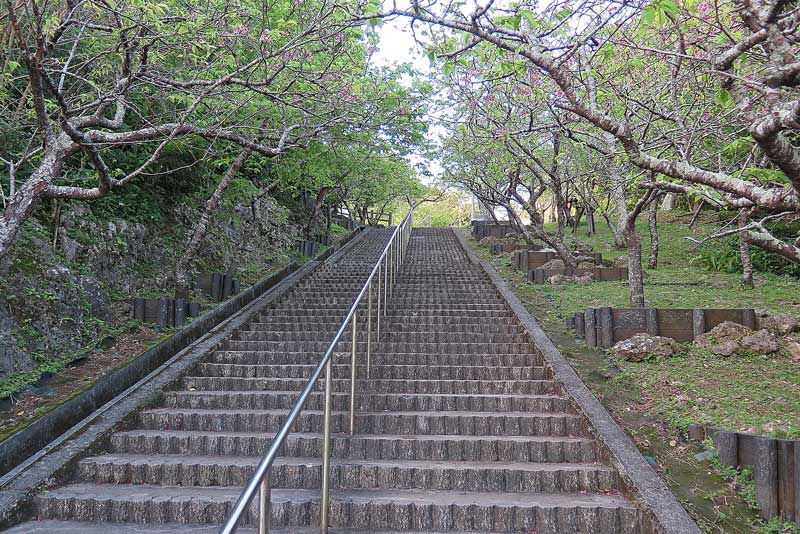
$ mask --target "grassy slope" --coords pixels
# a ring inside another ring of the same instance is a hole
[[[769,432],[800,437],[800,366],[782,354],[776,357],[743,354],[723,359],[688,345],[683,353],[673,358],[639,363],[617,362],[623,373],[613,379],[628,387],[637,388],[652,404],[653,410],[681,429],[690,423],[712,423],[728,428]],[[659,226],[661,250],[658,270],[646,272],[646,299],[651,307],[691,308],[695,307],[724,308],[750,307],[774,314],[800,316],[800,279],[759,273],[756,277],[756,289],[748,290],[741,286],[738,275],[710,271],[693,261],[697,254],[686,237],[694,234],[685,224],[661,222]],[[625,282],[596,282],[588,285],[538,286],[524,283],[520,273],[511,270],[508,258],[493,257],[492,261],[515,286],[519,294],[537,307],[538,315],[552,329],[563,329],[564,319],[579,311],[596,306],[627,306],[628,288]],[[596,236],[588,237],[580,229],[578,238],[593,244],[595,252],[602,252],[604,257],[612,258],[625,253],[614,249],[609,229],[603,224]],[[644,223],[640,228],[645,251],[649,250],[649,236]],[[709,228],[699,227],[693,232],[703,235]]]

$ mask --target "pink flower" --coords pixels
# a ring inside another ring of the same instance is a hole
[[[703,2],[698,5],[698,9],[700,13],[705,14],[706,14],[709,9],[710,9],[710,5],[706,2]]]
[[[711,116],[710,112],[708,111],[706,111],[703,115],[703,120],[707,121],[710,120]]]

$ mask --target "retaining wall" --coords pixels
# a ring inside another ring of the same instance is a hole
[[[731,321],[756,330],[757,324],[754,309],[668,309],[646,308],[620,308],[602,307],[588,309],[584,312],[577,313],[568,322],[568,326],[575,329],[576,335],[583,338],[589,346],[611,347],[617,342],[629,338],[635,334],[640,333],[669,337],[679,342],[691,342],[696,337],[712,329],[723,321]]]
[[[800,440],[782,439],[724,430],[708,425],[689,425],[689,438],[699,440],[712,438],[717,448],[720,463],[739,469],[748,468],[752,470],[755,486],[755,499],[763,518],[768,520],[778,516],[789,522],[794,522],[800,526]]]
[[[241,282],[229,275],[217,272],[218,273],[200,274],[194,282],[194,285],[212,298],[215,302],[220,302],[234,295],[238,294],[241,290]]]
[[[525,250],[519,251],[518,257],[512,260],[516,268],[520,270],[526,271],[540,267],[553,259],[560,259],[560,256],[555,251],[543,251],[531,248]],[[581,253],[581,257],[593,258],[591,260],[599,266],[602,266],[602,253]]]
[[[475,239],[480,240],[486,237],[493,237],[500,238],[504,237],[509,233],[513,231],[512,227],[508,225],[487,224],[472,226],[472,234]]]
[[[532,283],[537,284],[543,284],[551,277],[559,274],[567,276],[581,276],[587,273],[591,273],[595,281],[615,281],[628,279],[628,269],[621,267],[574,268],[567,268],[563,269],[529,269],[527,273],[527,280]]]
[[[132,310],[134,319],[144,322],[157,324],[160,328],[171,327],[182,327],[186,322],[186,317],[195,317],[199,316],[201,311],[200,304],[189,302],[182,298],[162,297],[158,299],[153,299],[135,298],[132,302]]]

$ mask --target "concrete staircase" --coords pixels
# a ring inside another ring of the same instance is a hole
[[[414,229],[407,259],[401,270],[374,355],[370,381],[359,367],[357,433],[347,435],[350,342],[341,342],[335,359],[331,523],[331,532],[405,532],[652,533],[647,516],[622,494],[619,474],[607,463],[584,418],[573,406],[516,319],[479,267],[471,265],[450,229]],[[340,323],[391,232],[374,229],[333,266],[318,271],[283,300],[219,347],[172,391],[165,392],[160,406],[141,411],[130,428],[111,435],[104,453],[79,461],[70,484],[46,490],[35,500],[35,520],[12,528],[10,533],[212,533],[222,523]],[[272,471],[274,532],[318,532],[323,417],[321,383],[319,392],[312,396]],[[367,342],[359,340],[362,363]],[[255,504],[247,521],[254,524]]]

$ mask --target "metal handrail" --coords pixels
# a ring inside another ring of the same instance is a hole
[[[271,503],[270,498],[271,490],[269,471],[296,420],[324,370],[326,374],[323,429],[322,488],[320,531],[327,534],[330,482],[330,447],[333,376],[332,359],[334,349],[347,329],[348,322],[352,323],[350,410],[349,430],[352,435],[355,429],[355,407],[357,344],[357,311],[365,295],[368,295],[366,374],[369,379],[371,360],[372,317],[372,296],[373,282],[377,273],[377,339],[380,338],[381,315],[386,315],[387,302],[392,293],[398,270],[404,257],[410,238],[414,211],[412,207],[401,223],[397,226],[328,348],[298,397],[285,422],[278,431],[234,507],[220,534],[234,534],[246,513],[257,491],[259,492],[258,522],[259,534],[267,534],[270,529]],[[383,314],[381,314],[381,301],[383,305]]]

